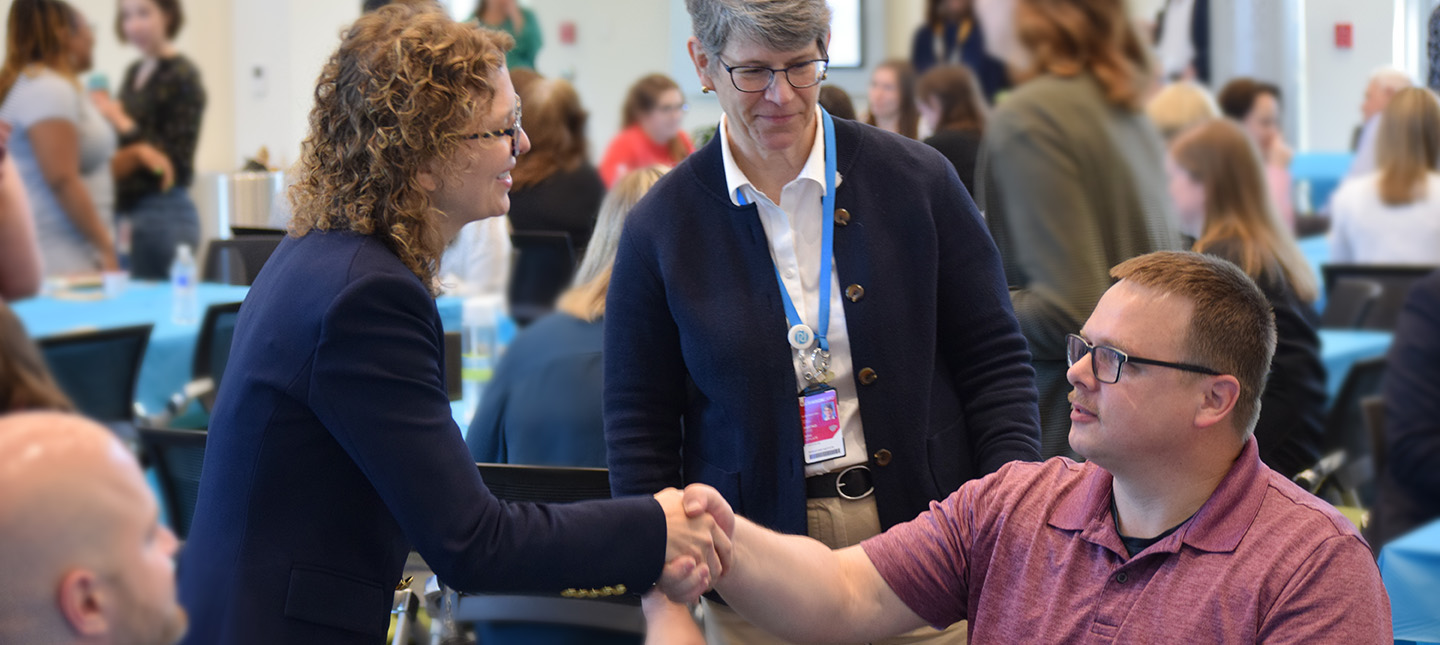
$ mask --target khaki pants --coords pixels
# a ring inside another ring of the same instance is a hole
[[[838,498],[811,499],[807,501],[808,535],[834,549],[854,545],[881,532],[874,496],[855,501]],[[787,642],[773,636],[752,624],[729,607],[703,598],[705,635],[708,645],[787,645]],[[966,623],[960,622],[941,632],[927,626],[892,638],[876,641],[877,645],[964,645],[967,641]]]

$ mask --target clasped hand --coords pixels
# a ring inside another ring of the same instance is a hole
[[[666,563],[657,585],[660,591],[676,602],[692,604],[722,575],[729,564],[732,553],[731,537],[735,527],[735,517],[729,505],[715,489],[702,484],[691,484],[683,492],[672,487],[654,495],[664,510],[667,530]]]

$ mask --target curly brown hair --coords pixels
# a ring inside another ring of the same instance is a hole
[[[298,180],[289,192],[294,214],[289,231],[298,238],[315,229],[351,231],[380,238],[435,294],[440,290],[436,275],[445,241],[428,193],[419,182],[419,175],[454,157],[462,140],[495,98],[494,75],[503,72],[505,53],[513,46],[513,39],[505,34],[456,22],[438,9],[423,5],[393,4],[361,18],[342,33],[342,43],[323,68],[318,81]]]

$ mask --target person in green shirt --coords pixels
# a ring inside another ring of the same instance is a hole
[[[522,68],[534,68],[536,58],[544,42],[541,29],[533,11],[520,6],[517,0],[479,0],[473,16],[481,26],[505,32],[511,35],[515,40],[515,46],[507,53],[507,67],[512,70]]]

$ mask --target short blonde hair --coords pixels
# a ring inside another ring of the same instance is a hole
[[[505,53],[514,43],[509,35],[456,22],[438,8],[425,5],[392,4],[362,17],[343,33],[343,41],[321,71],[301,162],[300,178],[289,192],[293,208],[291,234],[299,238],[312,230],[346,230],[377,237],[436,294],[440,291],[436,274],[445,243],[428,193],[419,182],[421,172],[438,161],[452,158],[477,118],[495,100],[494,76],[503,72]]]
[[[663,165],[654,165],[626,173],[606,196],[601,205],[594,232],[571,289],[561,296],[557,304],[558,309],[583,320],[591,322],[603,317],[613,266],[625,220],[636,205],[670,168]]]
[[[1220,116],[1219,108],[1209,91],[1202,86],[1190,81],[1179,81],[1167,85],[1152,97],[1146,105],[1145,112],[1167,142],[1172,141],[1181,133],[1195,125]]]

